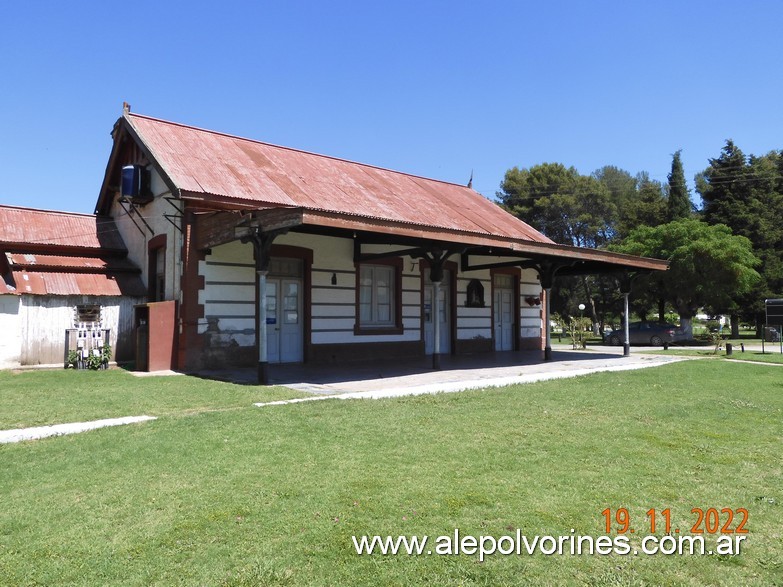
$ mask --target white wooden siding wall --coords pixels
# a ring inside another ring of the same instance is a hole
[[[241,346],[251,346],[255,344],[255,269],[252,245],[235,241],[211,249],[211,254],[207,255],[204,261],[199,261],[199,273],[205,278],[205,289],[199,292],[199,303],[204,305],[204,317],[199,322],[199,333],[210,331],[212,337],[211,342],[219,346],[227,346],[235,344]]]
[[[491,314],[493,299],[492,280],[490,270],[461,272],[458,277],[457,312],[457,339],[492,338]],[[518,301],[520,308],[520,330],[519,335],[523,338],[539,337],[541,333],[541,327],[540,306],[529,306],[524,298],[530,296],[537,297],[541,296],[541,288],[535,269],[526,269],[521,272],[520,287],[520,297]],[[467,297],[467,285],[473,279],[478,279],[484,287],[485,308],[469,308],[465,306]],[[499,257],[474,257],[470,258],[472,264],[502,263],[514,259]]]
[[[312,271],[312,344],[349,343],[365,343],[395,341],[418,341],[421,337],[421,280],[417,263],[415,267],[409,257],[403,257],[402,284],[402,318],[404,333],[392,335],[354,335],[356,317],[356,274],[353,258],[353,240],[290,233],[280,238],[275,243],[311,248],[314,252]],[[400,248],[378,245],[362,247],[364,253],[373,253],[391,251]],[[331,283],[333,273],[337,279],[336,286]]]
[[[521,313],[520,336],[523,338],[536,338],[541,336],[541,305],[531,306],[525,301],[525,297],[532,296],[540,299],[542,292],[541,285],[538,279],[537,272],[533,269],[526,269],[522,271],[520,282],[520,301]]]
[[[89,301],[85,303],[94,303],[102,305],[102,316],[104,327],[111,329],[110,340],[114,360],[120,361],[129,360],[135,357],[134,315],[135,311],[134,306],[144,303],[146,299],[139,297],[87,297],[96,300],[95,302]]]
[[[312,344],[318,344],[351,342],[354,337],[353,331],[355,320],[355,289],[356,279],[353,258],[353,240],[315,236],[307,238],[302,235],[285,235],[285,244],[308,247],[313,249],[311,305],[312,315]],[[337,278],[337,285],[331,285],[331,277],[334,272]]]
[[[481,339],[492,339],[492,333],[491,315],[492,309],[492,284],[489,269],[479,271],[471,271],[459,274],[457,281],[457,336],[458,340]],[[477,308],[471,307],[466,307],[468,283],[474,279],[479,280],[484,289],[484,307]]]
[[[351,239],[290,233],[276,239],[275,244],[305,247],[313,250],[311,305],[312,317],[311,328],[312,344],[361,343],[396,341],[416,341],[421,339],[421,291],[422,283],[419,263],[408,257],[403,257],[402,302],[403,334],[358,336],[353,333],[356,320],[356,274],[353,259],[353,243]],[[199,323],[199,333],[210,332],[216,344],[254,345],[255,329],[255,278],[252,245],[235,242],[213,248],[205,260],[200,262],[199,273],[205,277],[205,289],[199,293],[199,303],[204,304],[205,316]],[[457,339],[492,338],[491,312],[492,298],[492,283],[489,269],[457,274]],[[541,292],[535,270],[524,270],[522,274],[520,293],[521,321],[519,334],[523,337],[540,337],[540,306],[530,307],[523,299],[527,296],[539,296]],[[467,285],[473,279],[479,279],[484,287],[485,308],[466,308]],[[393,251],[395,247],[374,245],[363,247],[363,252],[370,253]],[[472,257],[474,263],[498,262],[505,259]],[[338,282],[332,285],[333,274]]]
[[[422,281],[421,274],[418,263],[414,266],[412,258],[403,256],[402,283],[402,313],[405,336],[403,340],[414,341],[422,339],[421,324],[422,315],[421,306],[421,295]]]
[[[3,333],[0,337],[0,369],[4,369],[16,367],[20,364],[22,342],[20,312],[21,296],[15,295],[0,295],[0,333]]]
[[[101,306],[103,327],[110,329],[110,343],[115,359],[127,359],[133,348],[133,306],[143,300],[137,298],[98,296],[44,296],[22,295],[19,317],[21,340],[19,356],[21,365],[56,364],[63,362],[65,349],[65,329],[73,328],[74,310],[78,304],[96,304]]]

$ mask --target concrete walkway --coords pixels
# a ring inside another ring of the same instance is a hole
[[[617,353],[601,351],[554,352],[554,361],[546,362],[538,360],[520,364],[520,354],[511,354],[505,359],[516,358],[515,364],[486,364],[487,357],[484,365],[464,365],[465,361],[454,361],[447,367],[439,371],[423,370],[413,373],[405,373],[406,366],[398,366],[402,373],[395,374],[385,367],[385,375],[372,377],[360,378],[351,370],[344,368],[342,380],[330,381],[328,373],[323,373],[319,379],[312,375],[301,381],[289,380],[294,373],[287,374],[289,379],[281,384],[293,389],[313,393],[314,397],[254,404],[258,406],[279,405],[326,399],[373,399],[413,395],[456,392],[471,389],[494,387],[579,376],[599,372],[632,370],[657,366],[690,359],[681,356],[641,355],[622,357],[622,350]],[[493,360],[502,362],[504,358],[495,356]],[[284,374],[278,373],[277,378],[284,378]],[[352,377],[346,376],[347,372],[353,373]],[[383,368],[377,365],[376,370]]]
[[[6,430],[0,431],[0,443],[11,443],[29,440],[34,440],[49,437],[77,433],[105,427],[122,425],[152,420],[157,418],[149,416],[133,416],[118,418],[106,419],[84,422],[79,422],[29,428]]]

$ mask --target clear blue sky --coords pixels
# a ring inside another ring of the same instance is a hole
[[[508,168],[558,161],[587,174],[606,164],[635,173],[646,169],[654,179],[666,181],[673,153],[680,148],[689,181],[731,137],[747,155],[783,148],[783,33],[783,1],[590,1],[505,2],[361,1],[156,2],[5,2],[0,17],[0,203],[92,212],[111,147],[110,131],[126,100],[134,112],[463,184],[474,170],[474,189],[492,197]]]

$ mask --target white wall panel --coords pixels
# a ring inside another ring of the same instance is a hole
[[[19,366],[21,357],[22,337],[22,332],[20,316],[21,296],[15,295],[0,295],[0,333],[3,333],[0,337],[0,369],[5,369]]]
[[[356,296],[354,288],[346,289],[331,287],[333,288],[312,288],[312,303],[320,305],[328,305],[332,303],[343,304],[349,304],[354,305]]]
[[[468,340],[478,338],[491,339],[492,335],[492,332],[490,328],[485,328],[483,329],[459,329],[457,333],[457,338],[460,340]]]

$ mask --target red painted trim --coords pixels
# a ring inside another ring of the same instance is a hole
[[[149,240],[148,245],[148,251],[159,248],[167,246],[167,234],[159,234]]]
[[[164,281],[166,274],[166,258],[165,251],[167,247],[167,234],[161,234],[154,237],[148,241],[147,283],[148,293],[148,300],[152,302],[165,301],[156,299],[157,283],[157,255],[162,248],[164,252],[163,262],[164,266],[163,269]]]

